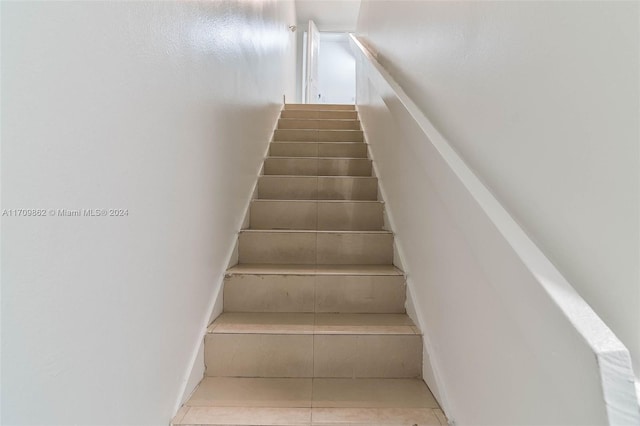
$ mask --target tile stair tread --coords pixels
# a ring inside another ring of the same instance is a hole
[[[184,407],[184,411],[171,422],[171,426],[340,426],[449,426],[440,409],[420,408],[326,408],[319,407],[313,408],[249,407]]]
[[[363,129],[324,129],[320,128],[322,129],[275,129],[273,130],[282,131],[289,131],[293,132],[295,131],[314,132],[320,131],[325,132],[347,132],[362,133]]]
[[[361,131],[360,129],[338,128],[332,128],[312,127],[278,127],[274,130],[298,130],[321,131]],[[280,119],[283,120],[289,120],[296,121],[301,119]],[[356,120],[342,120],[345,121],[352,121],[356,122]]]
[[[371,203],[384,204],[384,201],[380,200],[351,200],[329,199],[313,199],[309,200],[293,199],[289,200],[285,199],[254,199],[250,202],[301,202],[332,203]]]
[[[359,119],[355,118],[285,118],[280,117],[279,120],[298,121],[345,121],[352,122],[359,121]]]
[[[227,275],[247,274],[250,275],[261,275],[265,274],[274,275],[363,275],[386,276],[397,276],[404,275],[403,271],[393,265],[337,265],[293,264],[289,265],[285,264],[251,264],[237,264],[229,268],[226,272]]]
[[[360,121],[359,119],[355,118],[297,118],[281,117],[277,119],[279,120],[286,121],[339,121],[353,123],[359,123]]]
[[[264,159],[285,159],[298,160],[302,159],[325,160],[362,160],[373,161],[369,158],[355,157],[329,157],[307,156],[301,156],[297,157],[293,156],[268,156]]]
[[[288,102],[284,104],[284,108],[308,107],[312,107],[316,106],[321,107],[337,107],[342,108],[346,110],[355,110],[355,104],[351,103],[308,103],[292,102]]]
[[[250,313],[223,313],[208,327],[207,332],[211,334],[305,334],[322,335],[329,334],[352,335],[421,335],[420,331],[406,314],[363,314],[341,313],[276,313],[252,312]]]
[[[341,143],[345,144],[356,143],[360,143],[365,145],[369,145],[366,142],[362,141],[281,141],[275,140],[270,142],[272,143],[270,144],[293,143]],[[292,129],[287,129],[290,130]],[[341,157],[336,157],[339,158]]]
[[[304,425],[353,425],[382,426],[419,424],[425,426],[443,426],[447,424],[438,404],[422,379],[404,379],[280,378],[205,377],[198,387],[173,420],[172,425],[198,424],[203,425],[211,424],[244,425],[253,424]]]
[[[345,407],[362,408],[368,407],[419,408],[438,408],[438,405],[425,383],[420,379],[395,379],[391,378],[379,379],[305,378],[247,378],[225,377],[205,377],[185,406],[267,407]]]
[[[335,111],[327,110],[310,110],[306,111],[294,110],[282,110],[279,118],[327,118],[331,119],[340,118],[358,118],[358,113],[354,110],[333,110]]]
[[[393,231],[383,230],[317,230],[311,229],[307,230],[287,229],[243,229],[238,232],[243,233],[287,233],[291,234],[302,233],[333,234],[366,234],[370,235],[375,234],[388,234],[393,235]]]
[[[324,120],[343,121],[359,121],[359,119],[355,118],[279,118],[279,120]],[[350,110],[346,110],[344,111],[348,111]],[[328,110],[323,110],[326,111]]]
[[[368,144],[364,141],[311,141],[297,140],[299,141],[293,140],[287,141],[272,141],[271,144],[289,144],[298,143],[296,144],[302,143],[306,144],[310,143],[323,144]],[[292,128],[288,130],[293,130]],[[301,129],[296,129],[299,130]]]
[[[315,111],[327,111],[332,112],[341,111],[356,112],[355,107],[351,108],[354,105],[349,105],[348,104],[349,108],[343,108],[348,105],[334,104],[319,104],[315,105],[309,104],[286,104],[282,111]],[[338,106],[342,108],[330,108]],[[304,107],[298,107],[302,105]],[[310,107],[305,107],[308,105]]]
[[[320,140],[316,141],[294,140],[272,140],[269,144],[280,144],[293,143],[316,144],[363,144],[368,145],[368,143],[364,141],[336,141]]]
[[[290,105],[286,105],[284,109],[281,110],[281,112],[285,111],[289,112],[290,111],[309,111],[316,112],[320,111],[337,112],[344,112],[342,111],[351,112],[357,112],[357,109],[353,108],[326,108],[329,107],[333,107],[338,106],[342,107],[344,105],[336,104],[318,104],[317,107],[304,108],[296,108],[295,106],[302,105],[307,106],[307,105],[311,106],[311,104],[297,104],[292,108]]]
[[[321,176],[299,175],[261,175],[258,177],[279,178],[316,178],[320,177],[324,178],[347,179],[378,179],[374,176],[345,176],[335,175]]]

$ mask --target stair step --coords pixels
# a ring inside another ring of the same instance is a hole
[[[237,264],[227,270],[226,276],[230,276],[242,274],[255,274],[266,275],[270,274],[283,275],[348,275],[359,276],[363,275],[380,276],[403,276],[403,272],[393,265],[349,264],[304,265],[296,264]]]
[[[264,163],[264,175],[294,175],[317,176],[372,176],[372,163],[370,159],[356,158],[331,158],[309,157],[267,157]]]
[[[363,142],[363,132],[360,130],[327,130],[305,129],[276,129],[274,132],[274,141],[295,141],[302,142],[306,141],[313,142]]]
[[[226,275],[224,282],[224,312],[270,312],[347,313],[405,313],[404,305],[406,292],[404,275],[337,275],[307,274],[299,275],[294,273],[284,274],[236,273]]]
[[[348,119],[300,119],[280,118],[278,122],[278,129],[315,129],[346,130],[360,130],[360,123],[358,120]]]
[[[365,200],[374,201],[378,199],[378,188],[377,177],[347,177],[343,176],[321,177],[297,176],[285,176],[265,175],[258,178],[258,199],[312,200]]]
[[[342,110],[355,111],[355,105],[351,104],[298,104],[292,103],[290,104],[285,104],[284,107],[285,110]]]
[[[281,118],[294,119],[349,119],[354,120],[358,119],[358,115],[357,111],[345,110],[293,110],[283,110],[281,113]]]
[[[238,249],[239,263],[264,263],[271,264],[275,263],[298,264],[393,264],[393,233],[386,231],[310,231],[288,230],[242,230],[239,235]]]
[[[205,377],[188,402],[186,406],[257,407],[337,407],[345,408],[349,407],[430,408],[438,408],[438,404],[424,382],[419,379],[362,379],[320,378],[246,378],[224,377]]]
[[[342,335],[417,335],[421,333],[406,314],[350,313],[304,313],[294,312],[272,313],[224,312],[208,328],[207,333],[212,334],[273,334],[280,335],[285,334]]]
[[[205,377],[172,424],[176,425],[191,424],[225,424],[242,425],[255,424],[266,425],[357,424],[365,425],[380,424],[445,426],[446,420],[433,396],[421,379],[362,379],[320,378],[261,378]]]
[[[361,158],[367,158],[368,153],[366,144],[362,142],[321,142],[317,143],[311,142],[272,142],[270,146],[269,153],[270,157],[326,157]]]
[[[286,229],[309,230],[382,230],[383,224],[383,203],[379,201],[317,200],[262,200],[258,199],[251,202],[250,211],[250,229]]]
[[[207,376],[230,377],[333,377],[356,378],[407,378],[420,376],[422,357],[421,335],[408,316],[400,314],[315,314],[293,313],[224,313],[211,325],[205,338],[205,363]]]
[[[446,418],[440,409],[422,408],[309,408],[239,407],[210,407],[185,407],[173,420],[172,425],[206,426],[211,425],[238,426],[258,425],[265,426],[333,426],[339,425],[360,426],[448,426]]]
[[[312,379],[308,378],[248,378],[226,377],[205,377],[186,404],[188,406],[255,407],[311,407],[312,387]]]

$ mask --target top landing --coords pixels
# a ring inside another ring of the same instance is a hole
[[[328,110],[355,111],[355,105],[351,104],[285,104],[284,109],[287,110]]]

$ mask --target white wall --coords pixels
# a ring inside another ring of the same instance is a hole
[[[639,4],[635,2],[457,2],[363,1],[357,31],[378,53],[381,62],[550,259],[631,351],[636,373],[640,372],[640,311],[639,142]],[[415,232],[428,232],[419,226],[423,218],[414,217]]]
[[[313,20],[320,31],[349,32],[355,31],[357,22],[360,4],[360,0],[295,0],[297,17],[299,23],[306,29],[309,20]]]
[[[321,96],[321,103],[336,104],[354,104],[356,91],[355,72],[355,60],[349,44],[348,34],[344,33],[321,33],[318,66],[318,71],[319,89]]]
[[[226,266],[284,94],[294,97],[294,35],[286,28],[295,22],[294,2],[274,1],[258,2],[2,2],[2,209],[128,208],[127,217],[2,217],[2,424],[85,424],[152,425],[168,424],[185,385]]]

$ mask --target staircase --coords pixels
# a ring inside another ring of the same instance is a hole
[[[379,200],[377,178],[374,176],[354,105],[288,105],[283,110],[258,182],[257,195],[250,208],[250,226],[239,234],[239,263],[226,272],[224,287],[224,312],[210,326],[205,337],[206,377],[173,420],[173,425],[373,425],[446,425],[445,417],[422,380],[422,344],[420,332],[405,313],[405,285],[403,273],[393,265],[393,234],[383,227],[383,202]]]

